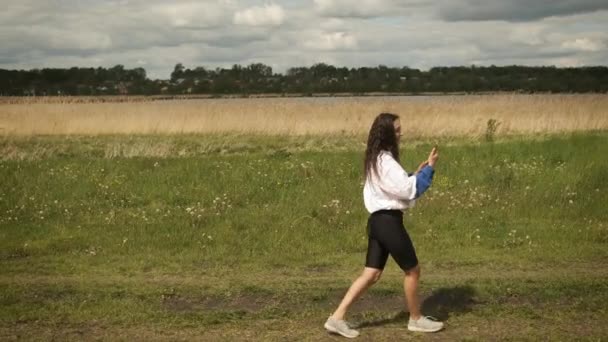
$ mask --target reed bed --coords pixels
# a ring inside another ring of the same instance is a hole
[[[608,95],[594,94],[590,95],[472,95],[438,96],[283,98],[184,99],[157,101],[127,101],[100,102],[92,98],[91,102],[50,102],[43,100],[20,103],[0,102],[0,135],[96,135],[119,134],[183,134],[234,133],[272,135],[365,135],[372,120],[379,112],[394,112],[401,116],[405,134],[412,137],[479,136],[490,133],[498,135],[552,133],[608,129]]]

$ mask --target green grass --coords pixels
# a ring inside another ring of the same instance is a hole
[[[367,217],[362,201],[362,137],[267,137],[234,135],[230,136],[40,137],[0,139],[0,178],[0,339],[27,339],[230,339],[281,340],[287,336],[307,340],[324,338],[323,323],[363,265],[366,247],[365,225]],[[404,218],[412,238],[423,268],[422,287],[426,311],[448,320],[448,330],[428,339],[467,340],[504,339],[600,339],[608,334],[603,322],[607,315],[608,204],[608,132],[594,132],[555,136],[506,138],[492,143],[444,138],[437,141],[405,141],[401,154],[406,169],[413,170],[436,142],[440,145],[440,161],[433,186]],[[419,338],[405,330],[407,315],[402,304],[401,273],[391,260],[381,281],[354,306],[351,318],[361,324],[364,339]]]

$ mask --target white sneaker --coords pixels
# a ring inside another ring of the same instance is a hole
[[[431,316],[421,316],[418,320],[414,320],[410,318],[408,325],[408,330],[418,332],[436,332],[444,328],[444,324],[441,322],[439,322]]]
[[[345,320],[339,320],[335,319],[330,316],[326,322],[324,326],[327,331],[334,333],[339,334],[345,337],[350,338],[354,338],[359,336],[359,332],[351,328]]]

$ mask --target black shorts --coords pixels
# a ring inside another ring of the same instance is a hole
[[[403,225],[403,213],[399,210],[381,210],[371,214],[368,220],[368,247],[366,259],[366,267],[384,270],[389,253],[404,272],[407,271],[418,265],[418,261],[413,244]]]

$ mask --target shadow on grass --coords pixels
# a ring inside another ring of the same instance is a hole
[[[432,316],[440,321],[444,321],[448,320],[450,316],[471,312],[476,302],[474,298],[475,294],[475,290],[470,286],[455,286],[457,287],[441,288],[435,291],[429,296],[424,299],[421,305],[421,311],[424,315]],[[404,311],[400,311],[391,317],[378,320],[364,321],[357,325],[358,328],[380,326],[388,324],[402,322],[406,323],[409,318],[408,312]]]
[[[409,317],[408,313],[404,311],[401,311],[391,317],[379,320],[365,321],[358,323],[355,328],[375,327],[393,323],[401,322],[405,322],[408,317]]]
[[[475,294],[475,290],[470,286],[455,286],[457,287],[445,288],[441,288],[434,292],[424,300],[421,306],[421,312],[425,315],[433,316],[434,317],[441,321],[445,321],[452,315],[456,315],[471,312],[476,302],[474,298]]]

